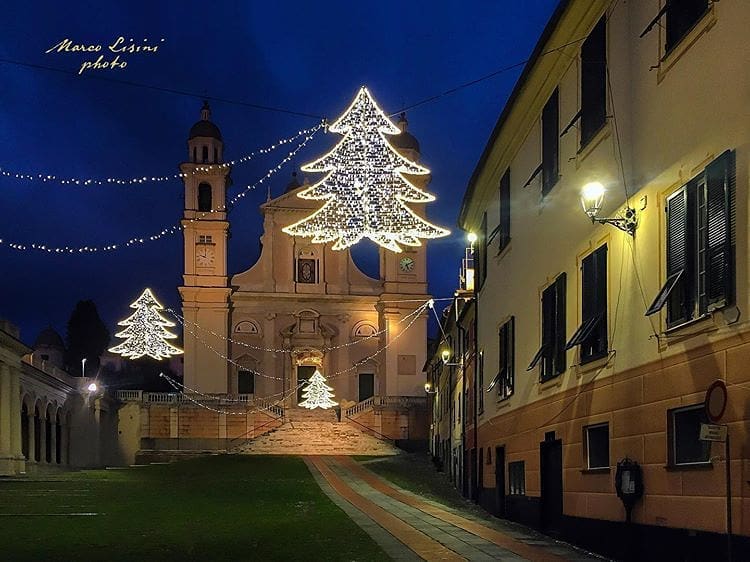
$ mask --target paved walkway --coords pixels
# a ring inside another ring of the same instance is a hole
[[[349,457],[317,457],[304,458],[313,475],[325,493],[338,505],[395,560],[438,560],[517,561],[521,560],[544,561],[592,561],[601,559],[565,544],[491,517],[485,519],[429,501],[402,489],[379,477]]]

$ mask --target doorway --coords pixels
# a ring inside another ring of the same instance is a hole
[[[562,439],[555,439],[555,432],[550,432],[545,435],[545,441],[540,444],[540,469],[541,491],[541,526],[544,531],[553,534],[560,531],[563,511],[563,485],[562,462]]]
[[[477,496],[476,500],[481,506],[481,501],[484,489],[484,447],[479,449],[478,466]]]
[[[374,394],[374,374],[370,373],[362,373],[358,375],[358,401],[360,402],[372,397]]]
[[[497,446],[495,449],[495,478],[496,500],[496,510],[495,515],[498,517],[505,517],[505,492],[506,488],[505,475],[505,451],[504,446]]]
[[[302,396],[304,387],[305,388],[315,372],[316,368],[315,366],[299,365],[297,368],[297,404],[301,403],[303,400]]]

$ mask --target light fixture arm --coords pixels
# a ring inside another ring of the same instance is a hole
[[[609,224],[629,234],[634,237],[637,224],[636,210],[627,206],[621,216],[609,218],[601,218],[594,216],[591,217],[592,223]]]

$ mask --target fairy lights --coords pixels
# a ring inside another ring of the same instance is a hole
[[[400,134],[399,130],[378,106],[366,87],[362,87],[347,110],[328,129],[345,137],[326,155],[302,167],[303,171],[327,173],[323,179],[297,194],[300,198],[325,201],[324,205],[311,215],[283,229],[285,233],[295,236],[311,237],[313,243],[335,242],[331,249],[343,250],[366,238],[394,252],[402,252],[400,245],[421,246],[421,240],[446,236],[450,232],[426,221],[409,208],[406,203],[424,203],[436,200],[434,196],[416,187],[404,175],[429,175],[429,170],[399,154],[387,141],[385,135]]]
[[[128,185],[172,181],[176,179],[183,179],[187,177],[217,169],[232,167],[246,163],[258,156],[267,154],[286,144],[294,142],[300,137],[308,135],[321,126],[321,125],[301,130],[291,137],[280,139],[270,146],[258,149],[234,160],[219,164],[197,167],[188,173],[180,173],[157,176],[152,175],[139,177],[123,178],[112,177],[101,179],[91,178],[61,177],[55,174],[45,173],[39,173],[33,174],[14,171],[0,167],[0,176],[30,182],[40,181],[44,183],[54,182],[64,185],[71,185],[87,187],[93,185],[97,186],[106,185]]]
[[[125,330],[114,335],[119,338],[126,338],[118,345],[109,349],[110,352],[115,353],[127,358],[134,359],[147,355],[157,360],[168,358],[173,355],[183,354],[183,351],[166,341],[178,337],[166,329],[176,325],[162,316],[158,311],[164,309],[153,295],[150,289],[146,288],[138,299],[129,306],[136,311],[130,316],[117,324],[121,326],[127,326]]]
[[[102,245],[88,245],[79,247],[63,246],[55,246],[51,244],[38,242],[25,244],[0,238],[0,245],[5,245],[17,251],[38,251],[50,254],[87,254],[113,251],[158,240],[166,236],[173,235],[182,231],[187,224],[200,220],[209,214],[209,212],[203,212],[194,218],[186,219],[180,224],[166,227],[154,234],[134,237],[125,242]],[[286,165],[314,136],[324,125],[319,123],[279,164],[269,170],[264,176],[254,183],[247,186],[228,201],[227,206],[232,207],[248,194],[263,184]]]
[[[302,396],[305,400],[299,403],[299,406],[307,408],[311,410],[317,408],[327,409],[339,404],[330,399],[334,397],[333,388],[325,384],[326,378],[316,369],[309,382],[308,386],[304,388]]]

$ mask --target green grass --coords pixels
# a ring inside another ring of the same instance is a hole
[[[383,560],[388,558],[375,543],[322,493],[300,457],[214,456],[165,465],[154,465],[123,470],[86,471],[25,479],[0,480],[0,557],[4,560],[241,560]],[[90,517],[72,513],[96,513]]]

